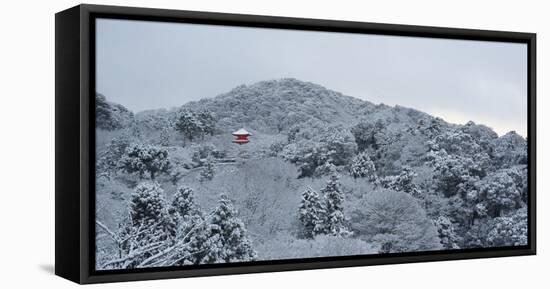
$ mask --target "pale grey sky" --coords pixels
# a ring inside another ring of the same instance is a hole
[[[179,106],[189,101],[215,96],[241,84],[250,84],[264,80],[291,77],[316,83],[351,96],[377,103],[410,107],[441,117],[450,122],[463,124],[470,120],[490,126],[500,135],[512,130],[527,136],[527,44],[355,34],[203,25],[122,20],[98,19],[96,26],[96,56],[97,90],[110,100],[122,104],[135,112],[148,109]]]

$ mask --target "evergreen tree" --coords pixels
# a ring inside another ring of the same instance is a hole
[[[161,250],[162,246],[170,242],[176,231],[176,224],[169,218],[166,203],[164,196],[164,192],[158,183],[150,182],[146,182],[138,185],[130,197],[129,208],[129,220],[121,225],[120,232],[120,240],[128,240],[121,243],[121,248],[130,259],[132,261],[124,265],[124,267],[133,268],[145,259]]]
[[[479,193],[479,197],[486,205],[489,217],[499,217],[519,208],[522,204],[521,197],[521,189],[518,188],[514,179],[506,169],[501,171],[498,171],[482,179],[476,184]]]
[[[206,264],[217,263],[224,263],[246,261],[251,261],[256,259],[257,255],[252,246],[252,242],[248,237],[244,223],[237,217],[237,212],[233,207],[232,203],[226,195],[221,195],[218,206],[212,215],[205,231],[208,237],[202,247],[205,252],[200,263]]]
[[[176,218],[180,218],[184,219],[196,215],[202,215],[200,210],[194,199],[194,194],[192,189],[188,187],[183,186],[179,187],[174,195],[169,211],[170,215]]]
[[[363,151],[370,147],[378,148],[377,147],[375,136],[375,126],[371,123],[363,122],[358,123],[358,124],[351,128],[351,132],[354,136],[354,138],[357,144],[358,150]]]
[[[155,224],[159,224],[163,222],[167,212],[166,203],[163,190],[158,183],[152,182],[143,182],[145,183],[140,183],[130,197],[130,217],[133,225],[138,226],[143,224],[148,225]]]
[[[213,116],[210,112],[206,111],[202,111],[198,113],[188,110],[179,111],[174,124],[176,130],[183,134],[185,137],[191,141],[198,137],[202,137],[206,134],[214,135],[215,126],[215,120]]]
[[[322,219],[325,214],[325,211],[319,195],[316,191],[309,187],[302,193],[301,203],[299,209],[299,219],[302,224],[303,228],[302,233],[304,237],[309,238],[313,238],[315,234],[319,232],[322,228]]]
[[[396,191],[401,191],[410,194],[415,197],[420,197],[420,191],[416,184],[412,181],[416,175],[416,174],[410,167],[404,166],[400,174],[395,176],[389,176],[381,179],[380,181],[383,187],[387,189],[395,190]]]
[[[199,135],[201,130],[199,121],[196,116],[192,111],[186,110],[181,110],[178,114],[177,118],[175,122],[175,129],[181,133],[187,138],[191,141],[198,135]]]
[[[366,152],[360,152],[353,160],[350,169],[350,173],[352,177],[357,178],[367,178],[368,181],[374,182],[377,180],[376,169],[374,164]]]
[[[202,111],[198,113],[197,118],[200,123],[200,128],[203,134],[207,134],[212,135],[214,134],[215,126],[215,120],[213,116],[210,112],[206,111]]]
[[[434,222],[436,228],[439,236],[440,241],[444,249],[459,249],[458,242],[459,244],[459,236],[455,231],[452,223],[448,217],[443,216],[439,216]]]
[[[119,104],[109,102],[103,94],[96,93],[95,110],[96,128],[111,131],[115,130],[122,129],[128,125],[134,118],[133,113],[123,106]]]
[[[168,158],[168,153],[166,149],[139,143],[128,146],[125,153],[119,161],[119,167],[129,173],[138,173],[141,179],[145,173],[149,173],[151,180],[154,180],[159,173],[167,173],[171,165]]]
[[[197,265],[205,263],[205,258],[209,253],[211,249],[209,239],[210,235],[209,226],[207,222],[201,214],[191,216],[187,216],[181,220],[179,226],[178,239],[183,237],[186,244],[186,246],[176,254],[177,260],[173,265],[188,265],[190,264]]]
[[[109,175],[116,172],[119,167],[119,161],[125,153],[127,148],[130,146],[132,138],[127,131],[119,136],[112,139],[108,144],[106,149],[98,154],[98,157],[96,169],[98,170],[98,174],[105,174]]]
[[[357,147],[353,139],[353,135],[346,128],[339,127],[330,127],[316,133],[313,139],[304,139],[295,144],[291,144],[285,147],[281,153],[285,159],[297,165],[300,173],[299,178],[313,176],[330,175],[332,166],[341,167],[348,165],[355,152]]]
[[[202,182],[212,180],[214,176],[214,167],[212,158],[208,157],[210,158],[207,158],[203,165],[203,167],[200,173],[199,177],[199,181]]]
[[[323,219],[322,232],[331,235],[348,235],[350,232],[346,229],[345,224],[344,208],[343,206],[344,198],[338,176],[336,174],[332,174],[326,186],[321,191],[325,201],[325,215]]]

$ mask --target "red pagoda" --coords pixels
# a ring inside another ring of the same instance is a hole
[[[248,143],[249,141],[248,137],[252,135],[243,128],[240,129],[232,133],[232,134],[237,138],[232,141],[235,143],[236,143],[240,145]]]

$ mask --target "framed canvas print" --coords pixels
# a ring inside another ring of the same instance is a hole
[[[56,13],[56,274],[79,283],[89,283],[446,260],[535,254],[535,33],[522,33],[212,13],[106,6],[82,5]]]

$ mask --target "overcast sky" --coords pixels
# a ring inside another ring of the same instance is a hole
[[[463,124],[470,120],[490,126],[500,135],[512,130],[527,136],[527,46],[523,44],[355,34],[184,24],[138,21],[99,19],[96,28],[97,91],[105,95],[109,100],[122,104],[135,112],[148,109],[179,106],[189,101],[215,96],[241,84],[251,84],[259,81],[289,77],[316,83],[351,96],[377,103],[410,107],[441,117],[450,122]]]

